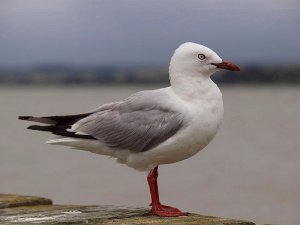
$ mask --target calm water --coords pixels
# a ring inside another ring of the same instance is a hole
[[[225,109],[225,120],[219,133],[208,147],[193,158],[174,164],[160,167],[159,185],[163,203],[173,205],[183,210],[211,215],[252,220],[258,224],[269,223],[291,225],[300,225],[300,87],[273,86],[269,87],[236,87],[226,86],[221,88],[224,97]],[[45,115],[79,113],[94,108],[103,103],[124,98],[135,91],[156,87],[130,87],[105,86],[89,88],[21,88],[17,87],[9,88],[0,87],[0,182],[0,193],[14,193],[45,196],[53,199],[55,204],[105,204],[126,205],[147,207],[150,201],[145,173],[137,172],[106,157],[82,151],[72,150],[62,146],[51,146],[44,144],[49,134],[26,130],[27,122],[17,120],[17,115]]]

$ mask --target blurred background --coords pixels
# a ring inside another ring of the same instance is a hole
[[[300,1],[279,0],[253,1],[197,1],[155,0],[149,1],[127,0],[120,1],[112,0],[1,0],[0,6],[0,193],[9,193],[44,196],[52,199],[57,204],[108,204],[147,207],[150,200],[145,173],[137,172],[100,155],[44,144],[50,135],[44,133],[24,130],[30,124],[16,119],[20,115],[57,115],[81,113],[107,102],[122,99],[137,91],[168,86],[168,63],[175,49],[183,42],[191,41],[205,45],[216,51],[222,58],[230,60],[240,65],[242,70],[239,74],[228,72],[216,74],[213,78],[223,93],[225,109],[225,118],[222,128],[210,145],[193,158],[171,165],[161,166],[159,182],[163,203],[173,205],[185,211],[225,217],[251,220],[259,224],[266,223],[293,225],[300,224],[300,118]]]

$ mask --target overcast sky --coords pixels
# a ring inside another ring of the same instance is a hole
[[[239,63],[284,63],[289,62],[300,63],[300,1],[255,0],[248,1],[220,0],[213,1],[187,0],[74,0],[0,0],[0,66],[28,66],[46,63],[91,64],[101,65],[118,63],[127,64],[167,64],[176,46],[184,42],[191,41],[203,44],[213,49],[224,59],[230,59]]]

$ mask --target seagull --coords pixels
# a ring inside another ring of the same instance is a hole
[[[219,129],[222,122],[224,113],[222,95],[218,87],[211,79],[211,75],[222,69],[233,71],[241,71],[237,65],[229,61],[224,61],[212,50],[202,45],[190,42],[186,42],[180,45],[175,51],[170,61],[169,72],[170,86],[163,88],[138,92],[123,100],[105,104],[93,110],[80,114],[72,115],[39,117],[27,116],[20,116],[18,119],[43,123],[47,125],[31,125],[27,129],[51,132],[55,136],[46,142],[48,144],[69,146],[75,149],[83,150],[102,155],[106,155],[116,159],[120,163],[124,164],[136,170],[149,172],[147,178],[151,196],[151,213],[158,216],[169,217],[184,216],[188,214],[174,207],[163,205],[160,202],[157,182],[159,165],[174,163],[191,157],[207,146],[214,137]]]

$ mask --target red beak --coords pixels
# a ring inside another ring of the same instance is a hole
[[[217,68],[229,70],[234,71],[240,71],[240,68],[235,64],[229,61],[224,61],[220,63],[210,63],[213,65],[217,67]]]

